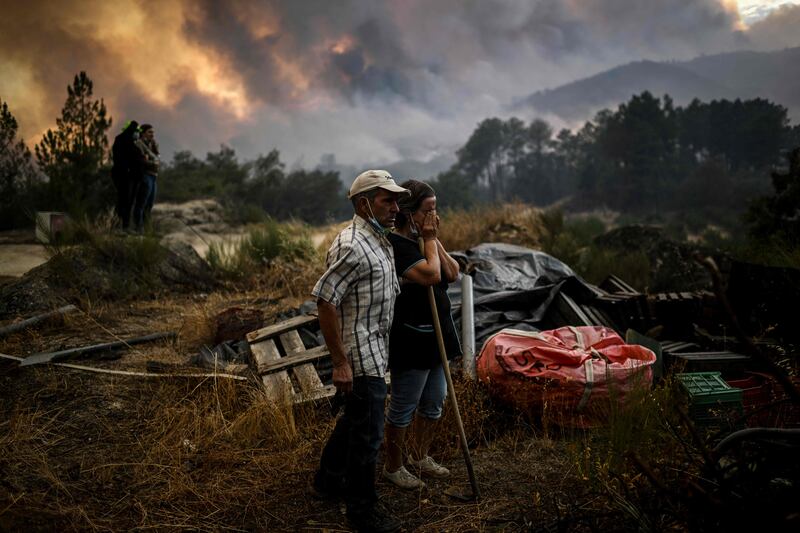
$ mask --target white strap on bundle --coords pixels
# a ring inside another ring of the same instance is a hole
[[[590,397],[594,382],[593,361],[594,359],[590,357],[584,363],[586,378],[586,383],[582,397],[576,409],[581,412],[586,405]]]

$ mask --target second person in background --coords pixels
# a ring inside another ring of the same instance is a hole
[[[446,379],[440,358],[427,289],[432,286],[448,358],[461,356],[461,349],[450,311],[450,301],[446,291],[449,283],[458,279],[459,265],[446,251],[438,238],[439,218],[436,212],[436,198],[434,190],[427,183],[409,179],[401,185],[412,193],[398,201],[400,211],[396,218],[394,232],[388,235],[394,250],[394,257],[397,274],[401,279],[401,293],[397,298],[389,345],[389,366],[391,374],[391,396],[385,433],[386,455],[383,477],[405,489],[421,488],[426,484],[404,466],[404,445],[407,429],[412,426],[411,445],[407,456],[413,472],[434,477],[445,477],[449,475],[448,469],[436,463],[428,454],[438,420],[441,416],[447,389]],[[424,242],[424,254],[420,250],[418,240],[421,236]]]
[[[141,154],[141,174],[136,192],[133,213],[135,231],[139,234],[143,233],[145,223],[149,220],[157,189],[157,178],[160,165],[160,156],[158,146],[154,137],[154,127],[149,124],[145,124],[140,127],[141,136],[135,143]]]

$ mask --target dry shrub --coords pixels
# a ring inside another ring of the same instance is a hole
[[[441,233],[440,238],[447,250],[465,250],[484,242],[504,242],[539,249],[546,236],[546,228],[543,222],[542,211],[533,207],[520,203],[490,206],[480,206],[467,210],[450,210],[442,212]]]
[[[256,288],[264,294],[268,294],[273,298],[287,298],[300,303],[309,298],[314,285],[324,271],[324,262],[318,259],[293,263],[281,261],[277,261],[264,271],[255,281]]]
[[[453,369],[453,382],[459,410],[468,444],[471,448],[476,447],[489,446],[492,441],[510,432],[515,432],[521,429],[526,433],[531,426],[524,422],[524,416],[498,405],[489,395],[484,385],[476,381],[465,379],[461,373]],[[432,450],[445,456],[460,455],[460,440],[450,396],[445,401],[444,410],[439,429],[432,445]]]
[[[298,222],[286,222],[282,223],[269,219],[262,223],[249,227],[247,232],[243,237],[229,241],[211,242],[205,259],[214,271],[221,277],[233,280],[247,279],[259,272],[264,265],[269,265],[274,261],[294,262],[314,259],[316,253],[307,227]]]
[[[181,318],[178,340],[178,350],[184,353],[194,353],[204,346],[212,346],[216,344],[219,325],[218,316],[238,306],[243,307],[248,313],[266,316],[272,311],[276,303],[280,303],[284,307],[289,308],[293,305],[282,301],[283,295],[258,286],[248,292],[213,293],[201,301],[184,305],[177,313]],[[265,293],[271,297],[265,299]]]
[[[33,529],[85,530],[172,529],[212,531],[234,527],[249,530],[289,530],[305,485],[294,480],[309,478],[317,460],[320,440],[330,432],[309,406],[286,407],[270,401],[260,386],[226,380],[133,381],[89,376],[60,369],[49,369],[37,373],[30,387],[38,392],[26,403],[2,406],[3,422],[0,426],[0,472],[4,481],[0,486],[0,529],[13,529],[35,516]],[[278,492],[288,493],[289,499],[276,504],[272,497]]]
[[[275,522],[266,517],[268,495],[285,483],[288,473],[303,470],[305,464],[313,464],[312,454],[315,443],[302,408],[298,414],[290,407],[272,402],[260,387],[251,388],[235,382],[210,380],[189,390],[172,405],[164,406],[163,394],[154,400],[149,410],[155,415],[140,442],[146,453],[140,465],[135,468],[135,479],[143,486],[150,488],[146,504],[147,514],[140,525],[145,528],[166,524],[192,529],[196,528],[214,530],[234,524],[249,524],[245,529],[275,529]],[[254,499],[262,503],[251,507]]]
[[[441,213],[441,224],[440,239],[448,250],[465,250],[483,242],[503,242],[539,249],[546,238],[549,230],[546,226],[542,211],[534,207],[521,203],[486,206],[482,205],[468,209],[446,210]],[[351,223],[347,221],[318,230],[314,239],[318,250],[323,256],[338,233]]]
[[[221,296],[214,295],[203,302],[190,306],[183,314],[183,321],[180,328],[178,338],[178,344],[180,351],[191,353],[195,352],[205,345],[212,345],[216,332],[216,326],[214,320],[216,313],[216,309],[220,304]]]
[[[313,241],[320,256],[324,258],[327,251],[329,249],[335,238],[342,230],[351,224],[350,220],[349,220],[319,228],[313,237]]]
[[[232,438],[246,445],[254,445],[267,436],[274,442],[281,442],[287,445],[295,444],[299,435],[294,408],[287,402],[274,402],[262,387],[251,389],[249,401],[245,409],[236,416],[230,423],[228,430]]]

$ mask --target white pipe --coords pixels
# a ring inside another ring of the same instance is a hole
[[[462,345],[463,355],[462,359],[463,363],[463,370],[466,377],[472,380],[476,380],[475,345],[474,312],[473,305],[473,288],[472,277],[466,274],[462,274],[462,283],[461,288],[462,292],[461,311]]]

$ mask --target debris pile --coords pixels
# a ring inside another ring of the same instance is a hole
[[[616,276],[610,276],[598,286],[585,282],[566,265],[545,253],[505,244],[484,244],[454,255],[474,280],[475,339],[479,348],[501,330],[510,329],[527,332],[550,332],[565,327],[607,327],[629,342],[644,345],[656,355],[655,376],[657,380],[666,373],[718,372],[723,379],[733,382],[750,379],[745,384],[755,382],[754,372],[761,372],[771,392],[750,393],[750,400],[768,396],[773,400],[787,397],[791,392],[779,392],[789,387],[783,370],[775,366],[763,351],[770,346],[791,341],[798,329],[784,329],[786,334],[772,340],[764,339],[759,347],[745,341],[755,331],[741,332],[734,311],[728,311],[728,293],[737,293],[736,306],[748,324],[763,327],[769,319],[790,324],[797,322],[797,314],[776,316],[768,311],[773,306],[760,307],[752,303],[760,298],[787,301],[785,297],[799,286],[795,282],[799,273],[791,269],[759,269],[759,282],[749,282],[760,292],[759,296],[741,287],[742,272],[752,272],[742,265],[735,265],[727,293],[720,290],[720,271],[714,267],[703,276],[696,272],[688,283],[694,290],[642,294]],[[800,426],[800,418],[785,410],[769,418],[774,424]],[[681,268],[686,272],[707,268],[707,262]],[[454,290],[453,299],[460,301],[459,290]],[[704,278],[708,281],[705,285],[694,284]],[[784,331],[775,326],[772,333]]]
[[[0,287],[0,319],[21,315],[26,315],[62,306],[66,301],[76,301],[87,297],[92,300],[114,300],[130,297],[146,297],[162,290],[181,292],[197,291],[208,292],[218,285],[211,269],[189,244],[174,241],[163,246],[153,239],[136,237],[124,238],[108,236],[98,243],[86,243],[62,249],[45,263],[33,269],[20,278]],[[138,239],[134,244],[127,239]]]
[[[799,273],[791,269],[774,269],[734,263],[727,293],[722,290],[718,270],[709,270],[706,285],[699,285],[700,274],[693,275],[692,290],[643,294],[613,274],[596,286],[581,279],[568,265],[542,252],[510,244],[487,243],[453,254],[472,281],[475,346],[479,348],[501,330],[535,333],[563,330],[605,330],[630,344],[642,345],[652,356],[652,383],[667,374],[719,372],[720,379],[743,391],[740,418],[745,421],[795,426],[800,424],[789,378],[762,351],[795,339],[798,329],[789,327],[797,321],[797,314],[787,315],[789,309],[771,304],[797,292]],[[275,324],[267,324],[259,309],[232,307],[214,317],[214,348],[205,347],[188,361],[192,365],[241,376],[254,372],[272,398],[300,402],[332,395],[331,368],[311,302],[307,302],[291,316],[281,316]],[[0,316],[22,312],[27,304],[54,309],[64,282],[52,261],[24,276],[18,283],[2,287]],[[160,283],[187,289],[208,289],[213,280],[205,264],[188,245],[167,248],[156,269]],[[110,270],[120,265],[106,265],[79,246],[68,250],[60,260],[74,262],[80,275],[71,280],[71,288],[111,297],[115,288]],[[758,346],[748,340],[756,327],[763,328],[774,320],[776,325],[766,330],[780,336],[762,340]],[[454,319],[461,318],[461,284],[451,285]],[[757,413],[769,403],[785,403],[786,407],[765,417]],[[153,362],[147,369],[152,372],[176,371]],[[739,313],[746,331],[741,330],[736,317]],[[31,287],[39,291],[34,302]],[[131,275],[130,283],[137,283],[136,275]]]
[[[714,256],[717,263],[726,259],[723,255],[700,246],[677,242],[667,237],[663,229],[657,226],[639,225],[629,225],[617,228],[595,238],[593,243],[600,248],[620,253],[640,251],[647,257],[650,265],[649,290],[653,292],[663,292],[679,290],[684,291],[702,290],[711,286],[711,280],[707,271],[694,260],[694,255]]]

